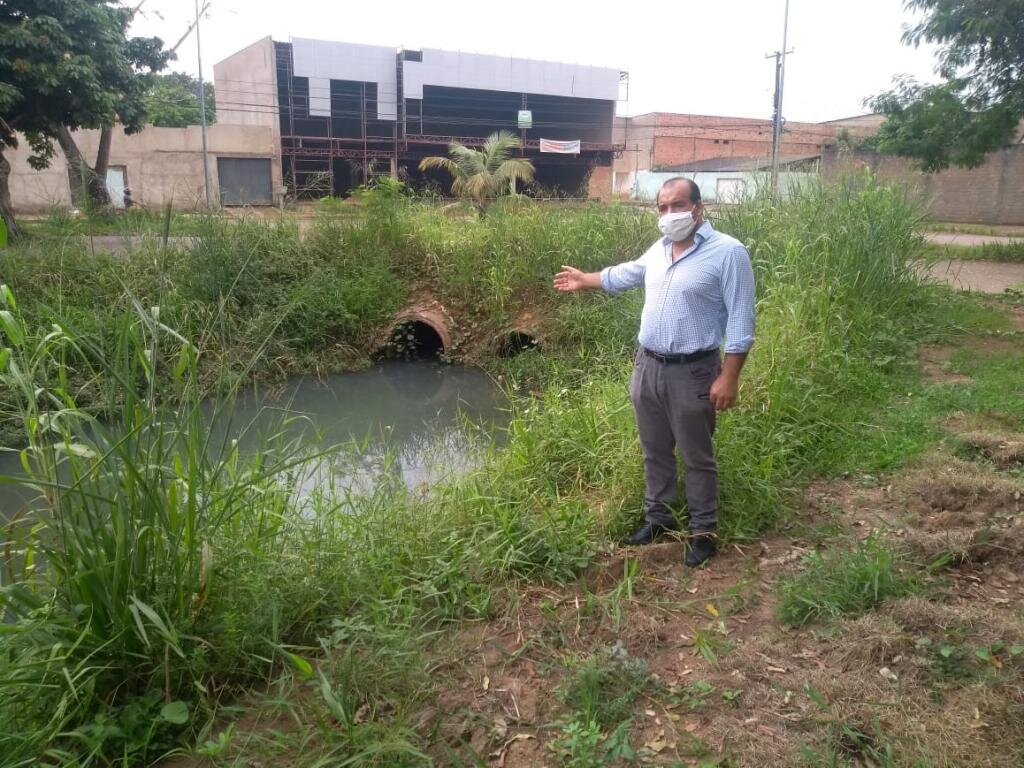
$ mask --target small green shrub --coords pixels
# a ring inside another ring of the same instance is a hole
[[[906,573],[906,564],[899,553],[872,537],[860,543],[852,550],[834,550],[812,553],[804,559],[801,570],[795,575],[781,580],[779,590],[778,617],[791,626],[801,626],[809,622],[825,618],[861,615],[887,599],[909,594],[914,588],[914,579]]]

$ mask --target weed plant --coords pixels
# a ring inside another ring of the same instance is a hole
[[[802,570],[794,576],[781,580],[778,610],[779,619],[788,624],[798,627],[815,620],[845,616],[861,615],[887,599],[903,596],[914,590],[914,580],[908,571],[907,564],[898,553],[873,538],[869,538],[850,550],[836,550],[812,553],[804,559]]]

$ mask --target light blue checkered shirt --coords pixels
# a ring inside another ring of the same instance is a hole
[[[673,264],[671,256],[671,241],[667,238],[657,240],[639,259],[603,269],[601,273],[602,288],[609,293],[618,293],[642,284],[646,290],[638,340],[642,346],[660,354],[687,354],[724,345],[725,353],[747,353],[753,344],[755,323],[755,285],[749,254],[738,240],[714,230],[706,221],[697,231],[693,245]]]

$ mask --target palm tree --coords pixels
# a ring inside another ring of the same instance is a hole
[[[533,180],[535,171],[533,164],[529,160],[511,156],[512,151],[522,146],[519,138],[507,131],[500,131],[489,136],[480,150],[476,150],[455,142],[449,145],[449,157],[426,157],[419,164],[420,170],[440,169],[446,171],[453,177],[452,192],[458,197],[472,200],[480,212],[484,213],[489,202],[500,195],[515,192],[516,180],[527,183]]]

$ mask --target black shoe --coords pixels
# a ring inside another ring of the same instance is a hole
[[[678,531],[678,525],[674,522],[670,524],[659,524],[646,521],[626,540],[626,544],[631,546],[646,545],[652,543],[664,535]]]
[[[688,542],[684,559],[685,565],[692,568],[699,567],[708,561],[716,552],[716,544],[713,534],[701,534],[691,536]]]

